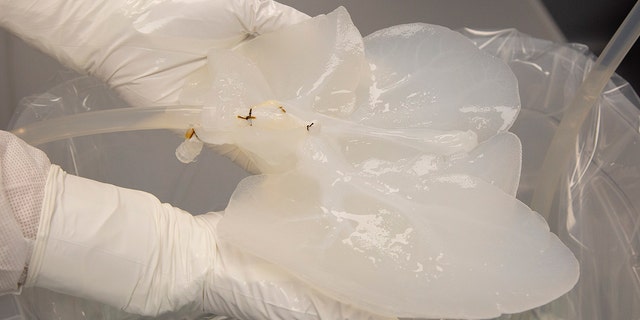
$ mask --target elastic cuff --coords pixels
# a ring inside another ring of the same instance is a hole
[[[37,280],[37,276],[41,268],[42,262],[47,240],[49,236],[52,215],[55,208],[56,194],[57,187],[62,185],[65,173],[59,166],[51,164],[45,185],[44,194],[37,235],[34,244],[31,256],[28,262],[28,268],[25,286],[29,287],[34,286]]]

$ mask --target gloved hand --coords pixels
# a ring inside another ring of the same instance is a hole
[[[162,204],[153,196],[144,192],[122,188],[66,174],[57,165],[50,165],[46,155],[9,133],[0,131],[0,156],[2,187],[0,194],[1,222],[0,231],[0,285],[10,284],[15,290],[26,261],[30,264],[25,286],[37,286],[72,295],[87,297],[138,314],[155,315],[193,302],[205,312],[234,316],[243,319],[375,319],[381,318],[356,309],[321,294],[272,264],[241,252],[217,239],[217,227],[221,212],[195,216],[166,204]],[[17,275],[4,272],[6,265],[16,266]],[[25,243],[28,238],[34,238],[33,255]],[[37,238],[33,232],[38,225]]]
[[[175,1],[116,0],[93,1],[73,0],[0,0],[0,25],[8,29],[26,41],[79,72],[94,75],[104,81],[117,91],[128,103],[135,107],[185,105],[200,106],[204,104],[204,96],[211,86],[211,77],[208,73],[208,59],[216,59],[210,53],[222,48],[232,48],[246,39],[303,21],[310,17],[294,9],[270,0],[239,0]],[[247,171],[255,172],[253,165],[236,146],[215,146],[216,151],[227,156]]]
[[[272,31],[287,25],[294,24],[308,18],[308,16],[282,4],[267,0],[150,1],[138,0],[111,0],[99,1],[65,0],[0,0],[0,24],[34,46],[55,57],[64,64],[80,72],[92,74],[105,81],[119,92],[133,106],[191,104],[199,102],[191,97],[181,97],[184,88],[208,81],[204,72],[209,50],[216,48],[231,48],[251,36]]]

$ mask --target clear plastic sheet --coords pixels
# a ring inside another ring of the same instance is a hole
[[[630,86],[619,77],[614,77],[582,130],[577,146],[567,146],[576,149],[571,177],[562,183],[562,188],[549,221],[550,226],[571,249],[581,262],[581,277],[577,286],[565,296],[545,306],[518,315],[504,315],[502,319],[628,319],[640,317],[640,285],[636,253],[640,248],[638,230],[640,223],[640,164],[639,99]],[[69,172],[98,180],[152,192],[162,200],[196,213],[222,209],[236,185],[246,174],[225,158],[205,149],[195,164],[184,166],[173,157],[175,148],[183,138],[169,130],[98,135],[55,142],[40,146],[52,160]],[[585,46],[557,44],[528,37],[513,30],[489,32],[462,29],[463,34],[472,39],[480,48],[501,58],[508,63],[518,78],[523,108],[512,130],[523,142],[523,165],[518,197],[528,204],[544,153],[562,114],[593,61]],[[86,76],[64,82],[44,94],[24,100],[11,126],[16,128],[28,123],[62,115],[106,109],[124,105],[99,82]],[[93,302],[36,289],[27,289],[17,298],[29,318],[91,319],[95,318],[128,319],[136,317]],[[196,310],[180,310],[164,318],[192,319],[200,316]],[[203,170],[213,166],[217,170]]]
[[[82,137],[43,144],[37,147],[45,151],[52,161],[62,167],[66,172],[124,187],[148,191],[155,195],[163,202],[167,202],[194,214],[223,210],[236,184],[248,174],[233,164],[230,160],[206,148],[195,163],[186,166],[178,161],[174,155],[175,149],[184,139],[184,132],[173,132],[169,130],[151,130],[135,132],[122,132]],[[79,76],[74,73],[61,73],[55,81],[59,83],[44,93],[24,98],[9,125],[9,130],[21,127],[29,123],[72,115],[127,107],[127,104],[104,84],[93,77]],[[210,170],[211,167],[225,169],[220,171]]]
[[[616,75],[611,80],[597,105],[582,129],[576,146],[566,146],[575,150],[570,178],[560,183],[561,187],[548,222],[551,228],[572,250],[581,264],[581,276],[578,285],[561,299],[531,312],[532,318],[593,319],[632,319],[640,317],[640,286],[637,257],[640,241],[638,231],[640,224],[640,154],[639,113],[640,100],[628,83]],[[566,107],[595,60],[585,46],[557,44],[527,37],[514,30],[490,32],[463,30],[479,47],[506,60],[519,80],[522,111],[512,129],[520,138],[523,144],[523,167],[518,196],[524,203],[529,203],[536,183],[536,175],[541,165],[548,145]]]

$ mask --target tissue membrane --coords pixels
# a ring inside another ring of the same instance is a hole
[[[403,317],[456,318],[485,318],[523,311],[547,303],[571,289],[578,279],[578,263],[572,254],[549,229],[541,217],[515,198],[521,163],[521,141],[508,131],[519,110],[517,83],[509,68],[497,59],[481,52],[462,36],[443,27],[421,24],[404,25],[382,30],[362,39],[343,8],[272,34],[263,35],[232,51],[213,51],[208,72],[213,84],[197,134],[205,143],[232,149],[237,161],[259,173],[240,182],[219,225],[220,238],[285,269],[312,286],[337,299],[383,315]]]

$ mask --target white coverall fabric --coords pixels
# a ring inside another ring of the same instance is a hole
[[[50,163],[46,155],[41,151],[30,146],[10,133],[0,131],[0,294],[7,293],[17,293],[26,275],[26,270],[36,236],[47,174],[49,170]]]
[[[54,165],[49,172],[39,229],[26,285],[48,288],[55,291],[100,301],[133,313],[153,316],[192,303],[197,304],[203,311],[232,316],[242,319],[374,319],[379,318],[329,298],[310,288],[277,267],[216,241],[216,229],[221,213],[194,216],[164,203],[148,193],[119,187],[69,175]]]

